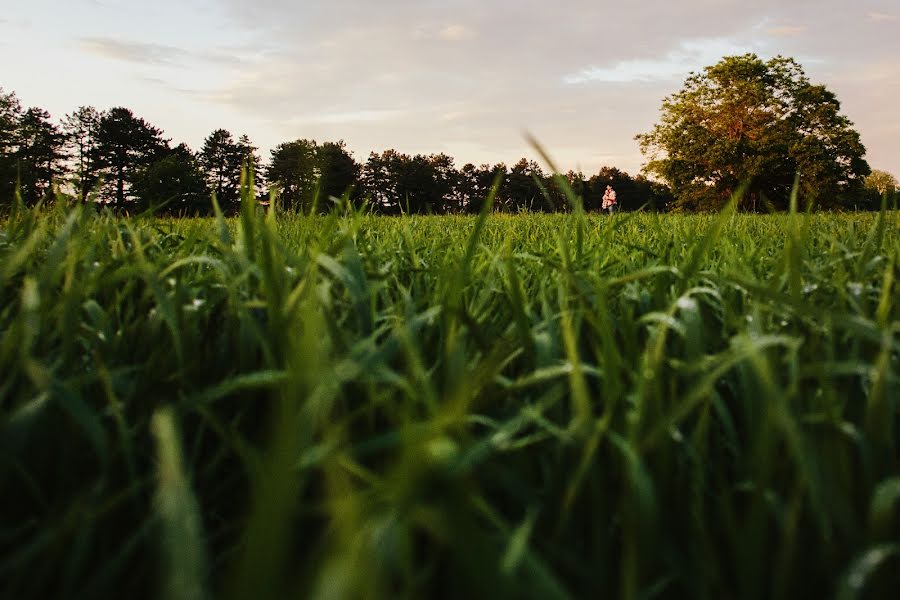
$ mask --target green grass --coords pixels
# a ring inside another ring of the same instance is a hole
[[[0,226],[0,595],[5,598],[327,598],[534,597],[702,598],[893,597],[900,591],[900,408],[897,214],[761,216],[549,215],[379,218],[350,212],[324,217],[259,214],[249,204],[237,220],[118,219],[84,210],[19,209]]]

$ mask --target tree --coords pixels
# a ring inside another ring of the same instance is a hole
[[[51,193],[53,184],[63,173],[66,155],[63,148],[64,136],[56,125],[52,123],[48,112],[38,108],[30,108],[21,115],[19,127],[19,145],[16,155],[23,198],[27,204],[35,204]]]
[[[427,159],[431,167],[434,180],[431,211],[440,214],[459,212],[464,201],[460,193],[460,173],[455,167],[453,158],[443,153],[429,155]]]
[[[510,170],[505,184],[501,189],[501,197],[506,209],[510,211],[530,210],[542,210],[551,208],[546,203],[545,193],[547,189],[548,179],[543,172],[539,164],[532,160],[521,158]]]
[[[193,152],[184,144],[180,144],[150,165],[141,169],[135,180],[133,190],[136,200],[136,208],[142,211],[159,207],[172,214],[186,215],[197,215],[208,214],[210,210],[210,192],[198,161]]]
[[[12,202],[18,176],[16,162],[19,143],[19,127],[22,111],[20,103],[14,92],[6,92],[0,86],[0,204]]]
[[[108,178],[103,197],[106,202],[111,202],[120,207],[133,199],[132,188],[139,174],[161,157],[168,151],[168,141],[162,138],[162,131],[141,118],[135,117],[130,109],[118,107],[102,113],[99,123],[97,142],[97,164]]]
[[[349,190],[352,200],[357,200],[362,197],[359,189],[360,167],[347,150],[343,141],[318,143],[314,140],[299,139],[291,142],[281,144],[272,150],[270,163],[265,175],[272,186],[280,190],[282,204],[287,208],[306,210],[315,202],[318,210],[323,211],[329,209],[329,198],[342,198]]]
[[[437,171],[434,164],[428,156],[418,154],[414,156],[400,155],[403,159],[393,164],[397,169],[395,175],[396,179],[398,199],[405,212],[412,214],[425,214],[439,212],[443,202],[443,195],[450,191],[440,184]]]
[[[316,190],[318,176],[317,161],[317,143],[313,140],[300,139],[295,141],[280,144],[271,151],[270,163],[266,171],[266,177],[270,184],[278,190],[281,204],[286,210],[303,210],[312,204]]]
[[[455,169],[452,158],[444,154],[411,156],[392,149],[378,154],[373,152],[362,169],[360,179],[365,195],[371,200],[375,210],[391,214],[405,213],[416,214],[440,214],[464,206],[475,183],[471,172],[464,175]]]
[[[871,210],[879,210],[882,205],[882,202],[886,196],[889,205],[894,205],[897,197],[900,192],[897,179],[891,174],[885,171],[875,169],[866,177],[864,185],[865,189],[865,196],[859,207]]]
[[[342,197],[349,192],[351,200],[358,200],[360,196],[357,189],[360,175],[360,167],[346,148],[345,144],[343,140],[336,142],[326,142],[316,148],[317,167],[320,174],[320,193],[325,199]]]
[[[89,193],[99,179],[99,169],[97,164],[98,152],[98,138],[101,114],[92,106],[84,106],[65,116],[62,123],[68,151],[74,163],[74,184],[78,198],[83,202],[86,201]]]
[[[891,174],[882,170],[875,169],[865,178],[865,187],[877,193],[879,197],[887,194],[891,194],[897,191],[898,185],[897,179]]]
[[[495,182],[499,176],[500,187],[503,187],[508,176],[508,171],[506,165],[502,163],[492,166],[485,164],[476,167],[470,163],[464,166],[458,173],[460,194],[462,198],[462,209],[469,214],[477,214],[482,210],[484,203],[487,199]]]
[[[231,133],[224,129],[217,129],[206,138],[199,154],[199,162],[209,187],[215,194],[220,205],[224,207],[235,207],[239,201],[240,179],[244,161],[248,154],[248,149],[235,142]],[[251,155],[255,149],[249,151]]]
[[[242,170],[251,169],[254,176],[255,191],[258,195],[264,189],[265,179],[263,170],[261,166],[261,160],[257,152],[258,148],[253,145],[248,135],[242,134],[238,140],[237,145]]]
[[[371,152],[366,162],[361,169],[360,180],[364,195],[370,201],[373,208],[376,212],[383,212],[397,215],[400,211],[400,201],[397,190],[396,163],[405,159],[395,150],[390,149],[381,153]]]
[[[790,58],[778,57],[765,62],[753,54],[725,58],[717,64],[689,76],[681,91],[663,100],[661,121],[651,131],[636,137],[649,160],[644,170],[667,181],[681,205],[690,208],[710,208],[721,204],[743,184],[749,186],[741,205],[748,209],[764,198],[778,206],[785,207],[797,172],[801,175],[801,197],[803,201],[829,204],[847,200],[861,191],[862,178],[870,172],[864,157],[865,149],[851,122],[840,113],[840,105],[834,94],[823,86],[811,84],[799,64]]]

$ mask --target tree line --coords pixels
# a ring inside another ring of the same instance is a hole
[[[494,206],[504,212],[570,210],[572,203],[559,181],[534,161],[523,158],[511,166],[501,163],[457,167],[453,158],[445,154],[409,155],[392,149],[371,153],[362,164],[356,160],[342,141],[324,143],[302,138],[277,145],[264,165],[250,137],[219,129],[209,134],[198,151],[165,138],[163,131],[123,106],[101,111],[93,107],[80,107],[55,124],[47,111],[39,108],[23,109],[14,92],[0,90],[0,203],[10,204],[17,190],[26,205],[33,205],[61,191],[82,202],[94,201],[124,212],[137,213],[149,210],[164,214],[206,215],[211,212],[210,196],[214,194],[223,210],[233,213],[239,207],[242,171],[253,169],[256,194],[264,201],[276,189],[281,207],[291,211],[329,210],[332,198],[342,198],[384,214],[441,214],[478,212],[495,182],[499,183]],[[587,208],[598,207],[607,184],[617,188],[624,211],[645,207],[663,211],[672,198],[666,186],[609,166],[590,176],[572,170],[565,175],[568,187],[582,197]]]
[[[95,201],[122,211],[205,215],[211,211],[211,194],[227,213],[238,209],[242,172],[254,172],[255,192],[263,201],[274,190],[284,210],[327,211],[336,197],[383,214],[438,214],[478,212],[496,181],[495,209],[507,212],[572,210],[572,191],[588,210],[599,208],[606,185],[616,188],[621,210],[716,210],[738,193],[740,210],[759,212],[786,209],[797,180],[801,206],[852,209],[878,209],[884,196],[897,198],[897,181],[890,174],[869,168],[859,134],[841,110],[837,97],[823,86],[812,84],[796,61],[779,56],[766,62],[752,54],[729,57],[688,77],[682,89],[663,100],[660,123],[636,138],[649,162],[643,168],[654,180],[606,166],[590,176],[571,170],[561,178],[546,172],[534,161],[523,158],[511,166],[502,163],[458,166],[447,154],[409,155],[392,149],[373,153],[359,163],[342,143],[299,139],[275,146],[264,165],[250,137],[219,129],[210,134],[196,153],[185,144],[173,145],[158,128],[122,106],[103,111],[83,106],[56,123],[40,108],[23,109],[14,92],[0,91],[0,205],[11,202],[17,189],[26,204],[35,204],[61,190],[83,202]]]

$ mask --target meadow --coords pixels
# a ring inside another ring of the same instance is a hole
[[[862,214],[703,215],[595,214],[376,217],[342,207],[327,216],[264,213],[247,200],[239,217],[207,219],[121,218],[83,208],[15,209],[0,225],[0,592],[3,598],[581,598],[887,598],[900,594],[900,411],[897,211]]]

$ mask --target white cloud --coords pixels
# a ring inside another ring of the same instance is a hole
[[[166,65],[175,63],[184,59],[186,55],[185,50],[170,46],[152,43],[145,43],[119,40],[111,38],[95,37],[88,37],[81,40],[80,46],[82,50],[99,57],[136,63],[154,65]]]
[[[611,66],[599,67],[590,67],[563,77],[564,82],[572,85],[592,82],[607,83],[636,83],[679,79],[688,73],[719,61],[724,55],[736,55],[757,50],[751,46],[742,46],[726,39],[712,38],[684,41],[680,43],[677,49],[667,52],[663,57],[656,59],[641,59],[620,61]]]

